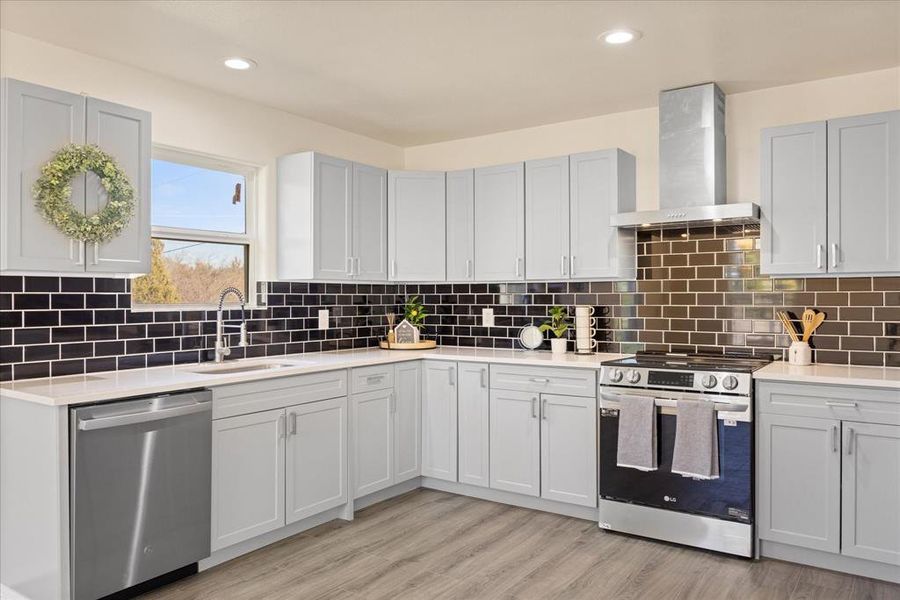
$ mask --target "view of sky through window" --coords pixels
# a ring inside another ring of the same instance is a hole
[[[151,189],[152,205],[152,224],[157,227],[173,227],[235,233],[245,233],[246,183],[242,175],[155,159],[152,163]],[[240,184],[239,202],[235,202],[236,184]]]

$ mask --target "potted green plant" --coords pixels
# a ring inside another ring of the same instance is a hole
[[[556,336],[550,340],[552,353],[557,354],[565,354],[567,347],[567,340],[565,336],[569,326],[569,317],[566,307],[554,306],[550,310],[550,318],[542,324],[539,328],[541,332],[551,331]]]
[[[417,295],[407,299],[404,305],[404,319],[419,330],[421,332],[424,328],[424,320],[428,315],[423,304]]]

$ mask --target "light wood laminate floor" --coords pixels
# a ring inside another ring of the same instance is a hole
[[[769,560],[754,562],[598,530],[596,523],[429,490],[417,490],[357,512],[354,522],[333,521],[143,596],[141,600],[224,599],[244,600],[475,599],[673,599],[677,598],[794,599],[900,598],[900,586],[798,565]]]

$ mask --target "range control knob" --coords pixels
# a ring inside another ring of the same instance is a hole
[[[704,375],[701,381],[703,387],[709,389],[713,388],[717,385],[718,381],[714,375],[708,374],[709,375]]]
[[[627,382],[633,384],[637,384],[641,378],[641,374],[637,371],[632,369],[627,372],[626,376]]]
[[[723,387],[727,390],[734,390],[738,385],[738,379],[732,375],[728,375],[723,379],[722,383]]]
[[[623,378],[623,374],[621,370],[617,368],[612,368],[609,373],[609,380],[614,383],[620,382]]]

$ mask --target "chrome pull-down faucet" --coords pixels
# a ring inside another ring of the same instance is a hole
[[[245,301],[240,291],[234,287],[228,287],[221,292],[219,300],[216,319],[216,337],[214,353],[214,360],[217,364],[223,362],[225,356],[230,355],[231,349],[227,344],[225,340],[224,333],[225,328],[240,327],[240,334],[239,347],[248,347],[245,308]],[[241,307],[241,325],[226,325],[223,321],[223,306],[224,300],[228,294],[234,294],[239,300]]]

